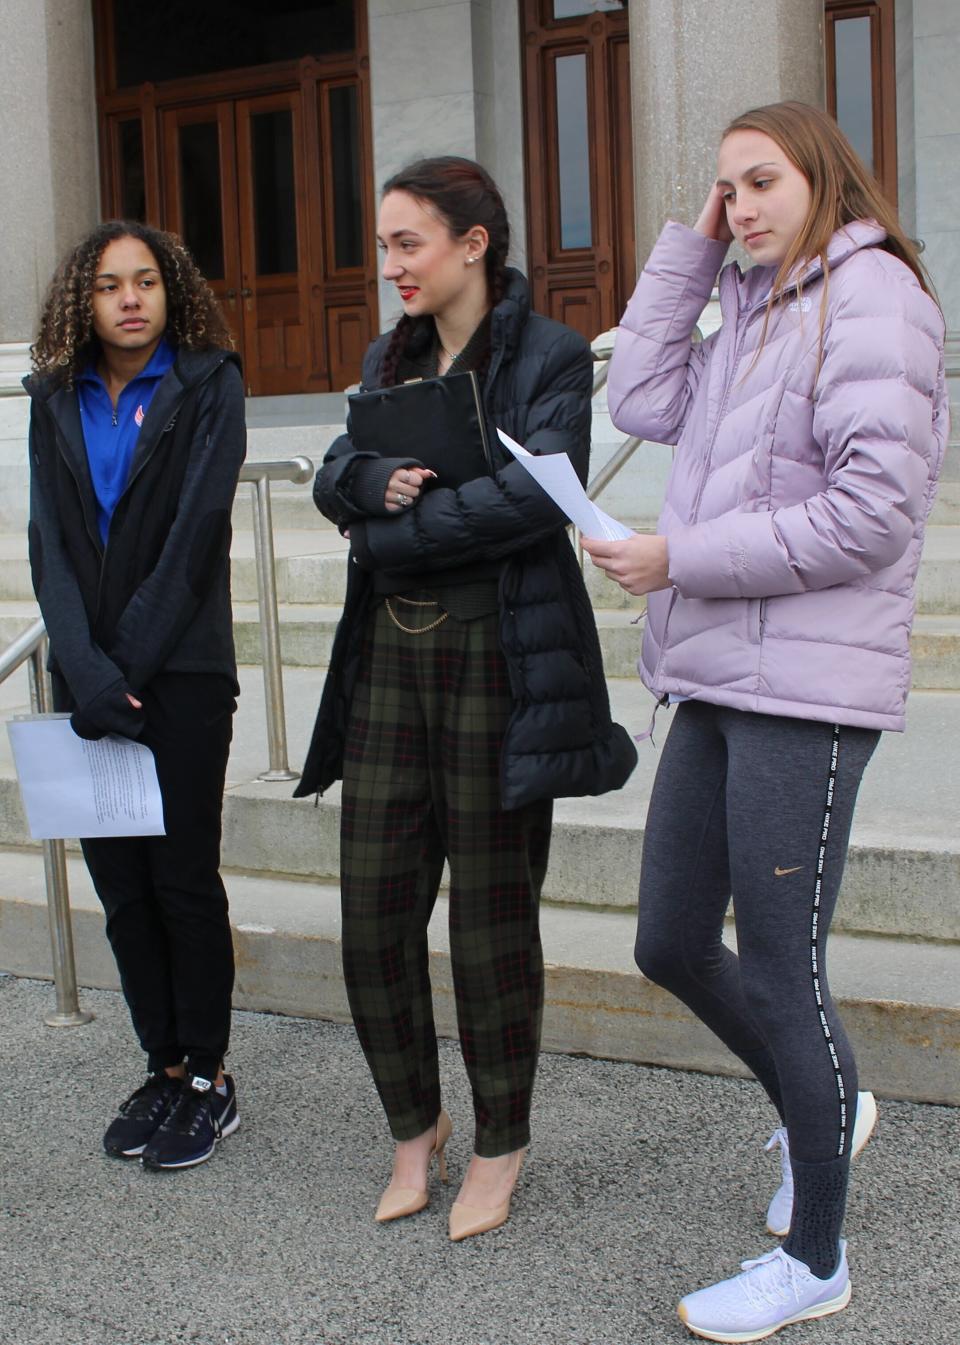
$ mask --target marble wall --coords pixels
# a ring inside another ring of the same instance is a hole
[[[99,218],[92,12],[89,0],[3,0],[0,51],[0,122],[4,126],[0,182],[0,344],[32,339],[47,284],[59,257]]]
[[[512,255],[515,264],[523,265],[525,236],[519,17],[516,0],[368,0],[375,183],[378,189],[389,176],[415,157],[438,154],[459,154],[478,159],[492,173],[503,190],[515,240]],[[400,314],[392,286],[380,285],[381,324],[386,329]]]
[[[955,0],[912,0],[912,89],[901,86],[898,60],[898,120],[904,117],[904,105],[912,92],[912,113],[915,131],[914,148],[915,231],[925,244],[924,260],[932,274],[951,333],[960,333],[960,82],[956,76],[960,66],[960,4]]]
[[[26,524],[28,479],[26,444],[28,400],[19,390],[19,380],[29,367],[28,344],[34,337],[46,289],[59,258],[99,217],[92,13],[89,0],[3,0],[0,15],[0,124],[3,128],[3,153],[0,157],[0,469],[0,529],[21,531]]]

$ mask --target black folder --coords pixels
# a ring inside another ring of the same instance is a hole
[[[462,373],[413,381],[386,388],[354,394],[348,398],[352,442],[357,449],[386,457],[415,458],[437,474],[435,485],[456,488],[470,480],[492,474],[493,468],[478,379],[474,370]]]

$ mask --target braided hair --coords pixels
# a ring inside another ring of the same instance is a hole
[[[394,175],[384,184],[383,195],[400,190],[430,207],[444,222],[453,238],[462,238],[472,227],[483,226],[488,234],[488,246],[483,256],[492,308],[501,301],[506,291],[506,266],[510,243],[508,218],[500,190],[487,171],[475,161],[456,156],[440,156],[416,161]],[[411,317],[403,314],[394,329],[385,351],[380,373],[382,386],[394,386],[398,380],[398,366],[403,355],[433,338],[433,320],[432,316]],[[489,351],[477,373],[482,379],[489,359]]]

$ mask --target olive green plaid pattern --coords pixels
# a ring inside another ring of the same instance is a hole
[[[441,1105],[426,933],[446,857],[450,864],[450,941],[460,1043],[474,1096],[477,1154],[493,1157],[528,1144],[530,1103],[538,1053],[543,999],[543,964],[538,922],[539,899],[548,859],[552,802],[546,801],[505,813],[499,805],[499,752],[512,705],[506,666],[498,647],[496,614],[462,622],[451,618],[427,633],[407,634],[397,628],[382,604],[370,617],[347,733],[342,799],[341,862],[344,973],[355,1026],[396,1140],[413,1138],[434,1124]],[[437,619],[437,607],[415,607],[393,601],[403,625],[424,627]]]

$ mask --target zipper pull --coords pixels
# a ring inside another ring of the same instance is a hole
[[[114,405],[112,413],[112,426],[117,428],[118,422],[118,416],[117,407]]]

